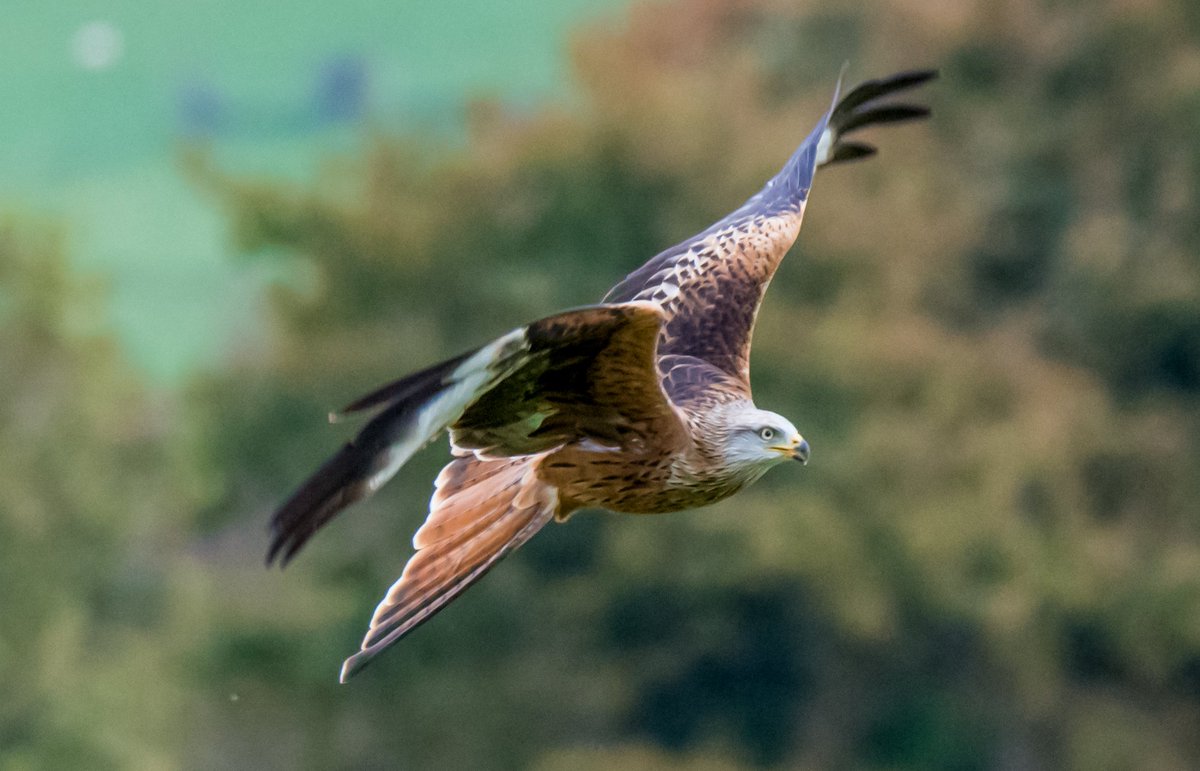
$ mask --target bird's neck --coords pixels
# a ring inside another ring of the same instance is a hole
[[[725,450],[730,430],[729,414],[742,410],[746,405],[753,406],[747,399],[724,404],[710,405],[708,409],[697,411],[689,415],[691,447],[677,458],[674,474],[683,484],[714,485],[728,491],[724,495],[730,495],[760,478],[769,469],[769,464],[731,462]]]

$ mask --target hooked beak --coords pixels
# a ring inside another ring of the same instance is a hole
[[[792,459],[806,465],[809,458],[810,450],[809,444],[801,436],[797,434],[791,440],[790,444],[771,448]]]

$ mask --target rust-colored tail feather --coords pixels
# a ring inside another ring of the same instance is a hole
[[[558,506],[557,490],[537,477],[537,465],[542,456],[497,460],[483,460],[468,456],[455,459],[439,475],[428,518],[413,540],[417,550],[406,565],[402,575],[376,609],[360,651],[344,661],[340,678],[343,683],[369,663],[374,657],[430,618],[551,520]]]

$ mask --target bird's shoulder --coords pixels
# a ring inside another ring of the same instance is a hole
[[[691,355],[667,354],[658,357],[657,363],[663,390],[669,400],[687,416],[695,416],[710,411],[719,405],[750,398],[749,384],[705,360]]]

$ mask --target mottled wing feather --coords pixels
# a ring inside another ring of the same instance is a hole
[[[484,460],[469,456],[455,459],[439,475],[428,519],[413,539],[416,550],[400,577],[377,607],[359,652],[344,661],[340,678],[344,683],[381,652],[437,613],[553,518],[559,504],[556,489],[537,478],[537,456],[514,459]]]
[[[926,108],[904,104],[881,104],[879,100],[901,90],[911,88],[934,77],[934,72],[920,71],[864,83],[839,100],[840,82],[831,107],[781,169],[763,188],[736,210],[701,233],[658,254],[615,286],[604,299],[611,302],[639,300],[661,304],[666,317],[658,353],[663,356],[689,357],[711,365],[736,379],[733,387],[749,395],[749,349],[757,311],[772,276],[797,236],[815,171],[820,166],[873,154],[873,146],[843,141],[844,135],[871,125],[914,119],[929,114]],[[730,388],[727,380],[715,387]],[[668,382],[669,396],[677,398]]]
[[[659,345],[660,354],[688,356],[701,360],[734,377],[740,394],[749,397],[749,358],[750,340],[757,312],[770,280],[782,258],[796,238],[803,213],[803,201],[793,209],[757,216],[712,234],[692,246],[685,258],[673,262],[671,273],[660,286],[670,287],[666,292],[651,290],[648,294],[659,299],[667,318]]]
[[[662,376],[663,388],[670,396],[672,402],[692,413],[704,411],[721,403],[742,398],[747,394],[744,381],[702,359],[688,355],[671,354],[660,358],[658,364]]]

